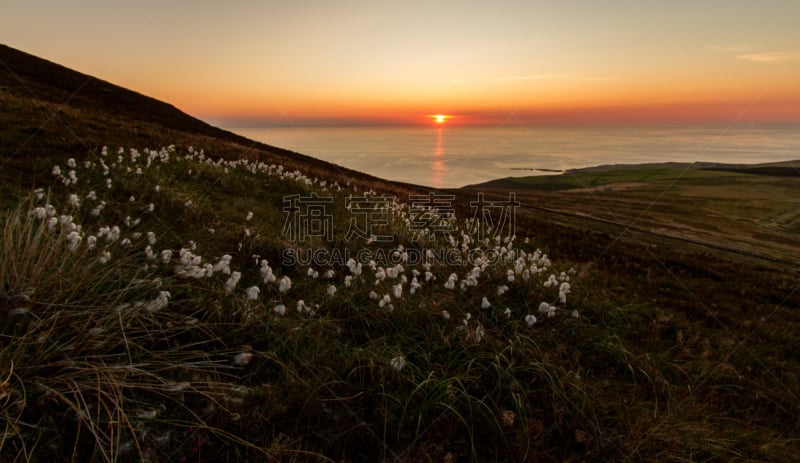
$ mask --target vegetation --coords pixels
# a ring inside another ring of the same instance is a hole
[[[427,189],[383,182],[264,146],[177,129],[141,122],[141,133],[119,131],[136,119],[136,100],[123,121],[101,127],[102,105],[59,108],[30,96],[8,83],[1,96],[27,111],[16,115],[0,106],[0,116],[16,130],[53,110],[78,137],[139,142],[138,147],[77,149],[53,127],[35,137],[40,153],[16,149],[26,142],[10,134],[3,152],[0,270],[0,457],[1,461],[530,461],[599,460],[670,461],[793,461],[797,455],[800,408],[797,272],[784,264],[644,231],[619,232],[614,223],[587,216],[573,192],[526,199],[548,205],[518,209],[516,239],[499,228],[480,234],[468,205],[473,191],[452,192],[456,221],[414,208],[411,194],[428,194]],[[333,236],[315,228],[300,242],[291,207],[291,197],[331,199],[324,208]],[[347,198],[393,196],[375,211],[376,227],[364,236],[348,236],[354,220],[364,219]],[[328,250],[315,261],[289,261],[285,250]],[[451,258],[414,262],[426,250],[450,252]],[[147,150],[165,137],[174,136],[175,146]],[[336,251],[366,259],[332,258]]]

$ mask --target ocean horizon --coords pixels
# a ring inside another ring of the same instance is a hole
[[[797,125],[784,124],[758,125],[739,124],[731,126],[703,125],[508,127],[461,127],[457,126],[405,127],[222,127],[251,139],[297,152],[386,179],[439,188],[455,188],[501,178],[552,174],[566,170],[609,164],[633,164],[667,162],[711,162],[745,164],[786,161],[800,159],[800,131]]]

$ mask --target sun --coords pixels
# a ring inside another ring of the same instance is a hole
[[[429,116],[438,124],[442,124],[447,120],[451,118],[452,116],[440,114],[436,114],[436,115]]]

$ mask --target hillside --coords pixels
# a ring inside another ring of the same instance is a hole
[[[185,115],[176,108],[4,46],[0,50],[0,331],[0,460],[5,461],[675,461],[793,461],[799,452],[800,304],[795,240],[797,221],[788,211],[794,189],[796,179],[704,172],[679,190],[685,208],[655,201],[675,179],[675,172],[625,172],[612,182],[602,173],[584,173],[583,191],[552,191],[507,184],[495,189],[441,191],[389,182],[231,134]],[[491,221],[474,220],[473,200],[507,201],[514,190],[522,204],[515,212],[514,233],[488,211]],[[736,235],[753,226],[739,208],[763,212],[761,230],[789,241]],[[747,201],[698,195],[708,185],[748,191]],[[626,176],[637,188],[603,190]]]

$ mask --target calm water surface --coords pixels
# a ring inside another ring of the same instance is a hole
[[[736,163],[756,163],[800,159],[800,126],[779,125],[757,126],[713,126],[493,128],[453,127],[346,127],[252,128],[230,127],[226,128],[252,139],[295,151],[383,178],[436,187],[458,187],[504,177],[547,174],[537,169],[561,170],[607,164],[621,164],[675,161],[686,162],[702,161]]]

